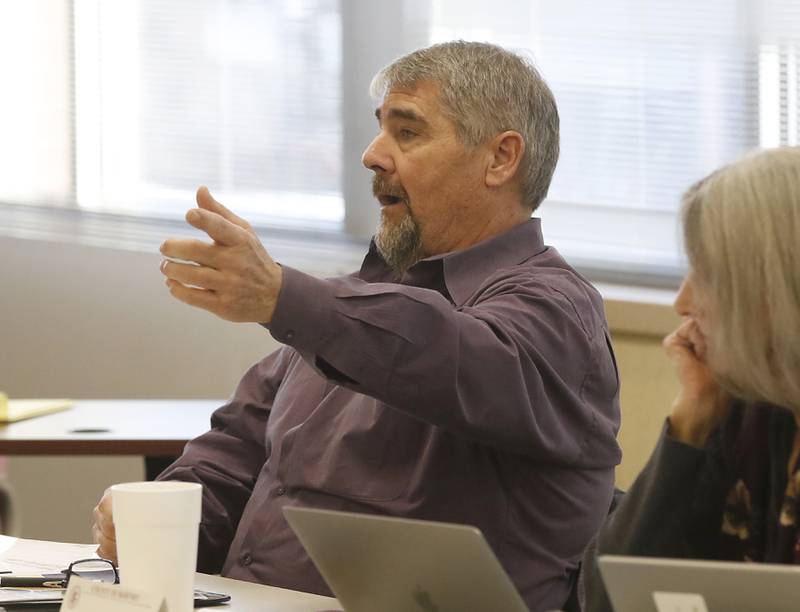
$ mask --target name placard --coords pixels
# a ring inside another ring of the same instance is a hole
[[[168,612],[166,602],[158,596],[118,585],[96,582],[74,576],[70,580],[60,608],[60,612]]]
[[[702,595],[693,593],[665,592],[653,591],[653,599],[658,612],[708,612],[706,604]]]

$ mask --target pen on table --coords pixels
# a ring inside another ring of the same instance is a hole
[[[0,588],[5,587],[49,588],[64,588],[64,580],[52,577],[42,576],[0,576]]]

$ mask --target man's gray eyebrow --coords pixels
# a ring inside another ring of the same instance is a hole
[[[393,108],[395,107],[389,109],[387,114],[389,118],[394,118],[405,119],[423,124],[427,124],[427,121],[421,116],[411,110],[400,108]],[[375,110],[375,115],[379,122],[382,120],[382,116],[381,109],[379,108]]]

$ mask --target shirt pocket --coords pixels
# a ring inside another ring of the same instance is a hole
[[[328,493],[337,497],[362,501],[385,502],[400,498],[408,491],[409,484],[430,433],[431,426],[391,408],[374,399],[338,386],[329,393],[304,422],[285,434],[278,471],[285,475],[286,486]]]

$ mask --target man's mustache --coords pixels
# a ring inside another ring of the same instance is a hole
[[[374,196],[385,195],[396,197],[408,202],[408,196],[405,190],[400,186],[393,186],[388,180],[377,174],[374,174],[372,181],[372,191]]]

